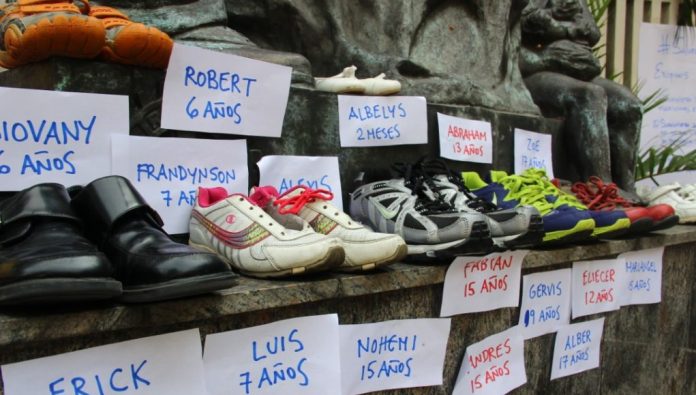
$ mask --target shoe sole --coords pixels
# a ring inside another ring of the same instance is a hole
[[[635,235],[649,232],[649,231],[653,230],[654,224],[652,219],[647,217],[643,217],[645,218],[640,218],[632,222],[629,228],[628,234]]]
[[[305,266],[295,267],[278,271],[266,272],[250,271],[238,268],[231,260],[224,256],[219,254],[208,246],[189,241],[189,245],[197,249],[207,251],[215,254],[228,264],[233,269],[247,276],[261,278],[271,278],[296,276],[314,273],[328,270],[336,268],[343,264],[345,257],[345,252],[341,246],[333,246],[329,248],[325,256],[315,262]]]
[[[593,219],[586,219],[578,222],[573,228],[566,230],[562,230],[545,233],[542,244],[546,246],[551,245],[568,243],[586,240],[592,235],[595,223]]]
[[[630,228],[631,224],[630,219],[626,218],[621,218],[611,225],[603,227],[596,227],[592,233],[591,237],[596,238],[605,238],[618,237],[628,232]]]
[[[112,278],[43,278],[41,279],[31,279],[0,286],[0,306],[39,305],[52,305],[70,302],[100,301],[118,298],[122,293],[122,286],[120,282]]]
[[[391,256],[375,262],[367,263],[359,265],[351,266],[340,266],[334,270],[341,272],[354,272],[369,271],[395,263],[404,259],[408,254],[408,247],[405,243],[397,248],[395,252]]]
[[[429,245],[408,245],[408,252],[407,260],[414,262],[424,261],[428,262],[441,259],[445,260],[445,263],[449,264],[449,259],[464,255],[486,253],[493,250],[493,243],[490,237],[490,230],[486,221],[477,221],[473,223],[471,232],[468,238],[453,241],[445,243]]]
[[[542,217],[539,215],[533,215],[530,219],[530,224],[526,232],[521,234],[508,236],[497,237],[493,237],[493,243],[498,247],[504,249],[511,249],[527,247],[532,247],[541,244],[544,238],[543,221]]]
[[[649,231],[655,231],[667,229],[672,227],[676,225],[681,222],[680,217],[676,215],[675,215],[668,217],[654,223],[652,227],[651,227]]]
[[[235,284],[238,277],[235,273],[229,272],[225,273],[218,273],[172,280],[166,282],[130,287],[124,287],[120,301],[127,303],[138,303],[153,302],[174,299],[208,293],[232,287]]]
[[[10,68],[33,62],[44,60],[52,56],[62,56],[74,58],[95,58],[105,46],[105,28],[99,20],[86,16],[61,13],[46,13],[23,17],[13,18],[17,21],[10,21],[2,39],[4,39],[6,51],[0,53],[0,65]]]
[[[686,217],[681,217],[681,215],[678,219],[678,223],[681,224],[692,224],[696,222],[696,216]]]

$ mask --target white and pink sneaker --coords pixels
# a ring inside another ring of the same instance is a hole
[[[253,188],[250,198],[262,207],[282,224],[298,226],[297,217],[301,218],[305,224],[309,224],[316,232],[337,238],[341,241],[345,254],[345,261],[337,268],[342,271],[364,271],[387,265],[402,260],[407,254],[407,245],[399,235],[374,232],[354,220],[330,203],[334,195],[329,191],[321,189],[314,189],[304,186],[297,186],[280,195],[273,186]]]
[[[190,222],[190,245],[198,249],[215,253],[242,274],[257,277],[283,277],[321,271],[335,268],[344,262],[344,252],[339,239],[316,233],[309,227],[299,230],[286,229],[243,194],[228,195],[225,188],[217,188],[199,188],[195,206],[192,211]]]

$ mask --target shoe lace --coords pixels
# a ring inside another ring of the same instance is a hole
[[[393,176],[397,178],[403,178],[405,186],[411,190],[411,194],[417,198],[413,208],[421,214],[452,212],[456,211],[451,205],[443,200],[441,196],[435,192],[437,188],[432,178],[423,171],[422,164],[422,159],[414,164],[400,163],[394,163],[391,168]]]
[[[451,169],[447,165],[442,159],[433,159],[422,164],[424,173],[432,177],[438,175],[445,175],[450,183],[454,184],[458,191],[467,197],[466,205],[475,210],[480,212],[484,212],[497,210],[497,206],[490,202],[473,194],[465,184],[463,180],[459,174]]]
[[[317,200],[330,201],[332,200],[334,196],[332,192],[325,189],[313,189],[303,186],[295,186],[276,199],[273,203],[274,205],[278,206],[278,212],[281,214],[293,214],[297,215],[306,204]],[[302,189],[301,193],[288,196],[289,195],[298,188]]]
[[[571,189],[581,201],[587,205],[589,209],[598,210],[614,210],[617,206],[628,207],[632,207],[636,205],[620,196],[618,186],[614,183],[604,183],[599,177],[591,176],[588,183],[574,183]]]
[[[588,208],[574,196],[561,190],[549,180],[544,169],[531,168],[524,171],[522,175],[534,179],[542,189],[543,196],[551,196],[555,198],[552,204],[554,208],[565,205],[582,210],[586,210]]]
[[[545,195],[545,187],[538,179],[527,174],[523,173],[522,175],[508,175],[497,181],[508,191],[508,198],[520,201],[520,205],[531,205],[538,209],[542,215],[543,215],[553,210],[554,205],[547,201]]]

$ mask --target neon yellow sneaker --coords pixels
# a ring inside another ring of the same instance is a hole
[[[545,185],[537,174],[508,175],[505,171],[491,171],[489,175],[491,182],[486,183],[476,172],[462,172],[462,178],[466,186],[476,195],[502,208],[507,209],[523,205],[534,206],[540,213],[543,220],[545,234],[543,240],[543,244],[559,244],[584,240],[591,236],[595,227],[595,223],[588,211],[564,204],[555,205],[553,201],[547,199],[548,192]]]

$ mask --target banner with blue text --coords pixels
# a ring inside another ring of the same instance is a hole
[[[161,120],[162,127],[169,129],[273,137],[280,137],[289,95],[292,68],[288,67],[195,47],[175,44],[167,71],[164,87]]]
[[[147,201],[162,217],[165,230],[170,233],[188,233],[189,218],[196,199],[198,187],[224,187],[228,193],[248,193],[248,178],[246,140],[217,140],[143,137],[137,136],[114,136],[112,141],[113,149],[113,173],[129,179]]]
[[[99,394],[180,395],[205,394],[205,389],[199,329],[193,329],[184,331],[123,342],[1,366],[5,395],[38,395]]]
[[[336,314],[324,315],[289,319],[268,324],[244,329],[209,335],[205,339],[204,361],[206,381],[210,395],[245,394],[282,394],[286,395],[303,394],[332,395],[341,393],[340,384],[339,333],[338,318]]]
[[[438,385],[442,384],[445,355],[452,319],[411,319],[409,320],[397,320],[375,323],[340,326],[341,347],[342,395],[350,395],[388,389],[407,388]]]
[[[15,191],[46,182],[60,183],[66,186],[87,184],[97,178],[111,174],[110,148],[110,134],[127,135],[129,130],[129,111],[128,96],[123,96],[6,88],[0,88],[0,106],[3,110],[0,120],[0,191]]]

